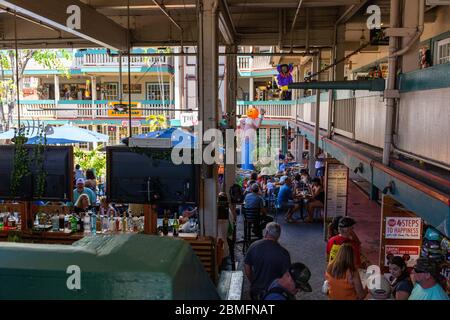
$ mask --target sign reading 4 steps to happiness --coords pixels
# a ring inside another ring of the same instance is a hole
[[[390,217],[386,219],[385,234],[385,239],[421,239],[421,218],[409,217]]]

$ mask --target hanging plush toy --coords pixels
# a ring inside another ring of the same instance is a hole
[[[283,98],[283,100],[289,100],[290,95],[288,89],[288,85],[292,83],[293,83],[292,73],[293,69],[293,65],[292,64],[286,65],[288,64],[277,65],[277,70],[279,74],[278,73],[277,78],[278,86],[281,87]]]
[[[255,107],[251,107],[246,111],[247,118],[240,118],[239,126],[242,133],[241,140],[242,170],[255,170],[253,163],[253,152],[255,148],[257,136],[257,130],[260,126],[262,122],[265,112],[263,108],[260,113]]]

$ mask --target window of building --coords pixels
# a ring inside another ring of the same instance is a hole
[[[132,127],[132,136],[140,134],[139,133],[139,127]]]
[[[270,131],[270,146],[272,150],[270,151],[274,152],[278,152],[279,149],[281,149],[280,133],[280,129],[278,128],[271,128]],[[273,150],[274,149],[276,150]]]
[[[149,82],[151,83],[146,83],[146,96],[147,100],[163,100],[162,95],[164,96],[164,100],[170,100],[170,84],[166,82],[161,85],[160,83],[156,82]]]
[[[112,82],[108,83],[105,83],[104,99],[107,100],[117,100],[118,94],[118,83],[116,82]]]
[[[150,132],[150,127],[146,126],[143,126],[142,129],[142,133],[145,134],[149,132]]]
[[[116,127],[110,126],[108,128],[108,132],[107,132],[109,139],[109,145],[113,145],[116,144],[116,140],[117,132]]]
[[[78,143],[78,148],[82,149],[83,150],[88,150],[89,148],[89,143]],[[90,129],[86,126],[79,126],[80,128],[89,130]]]
[[[439,41],[437,44],[437,50],[438,54],[437,61],[438,59],[438,64],[442,64],[449,63],[450,61],[450,38],[447,38],[447,39]]]

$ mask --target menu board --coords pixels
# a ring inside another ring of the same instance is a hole
[[[327,217],[346,216],[347,210],[347,203],[348,181],[348,168],[334,159],[327,159],[326,164],[326,194],[325,213]]]

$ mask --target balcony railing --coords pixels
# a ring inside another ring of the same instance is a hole
[[[248,56],[239,56],[238,59],[238,67],[241,72],[250,72],[256,70],[269,70],[275,68],[270,64],[271,58],[272,57],[268,56],[258,56],[254,57]]]
[[[114,116],[107,112],[112,109],[108,105],[108,101],[104,100],[88,101],[90,100],[65,100],[59,101],[57,105],[54,100],[39,100],[29,101],[23,100],[20,104],[21,119],[38,119],[42,120],[57,119],[109,118],[120,119],[126,117]],[[164,115],[169,119],[175,118],[175,111],[167,109],[173,109],[174,105],[173,101],[148,100],[142,100],[140,108],[138,108],[139,114],[134,118],[144,118],[150,115]],[[15,108],[13,114],[17,118],[17,108]]]
[[[266,112],[265,117],[282,118],[291,119],[295,114],[295,110],[297,101],[238,101],[237,110],[237,116],[245,115],[249,107],[253,106],[259,110],[264,109]]]
[[[89,53],[82,56],[75,57],[74,63],[74,67],[77,68],[92,66],[119,66],[119,56],[111,56],[107,54]],[[173,65],[173,58],[166,56],[132,56],[130,61],[132,66]],[[122,64],[124,67],[128,65],[128,57],[123,55],[122,60]]]

